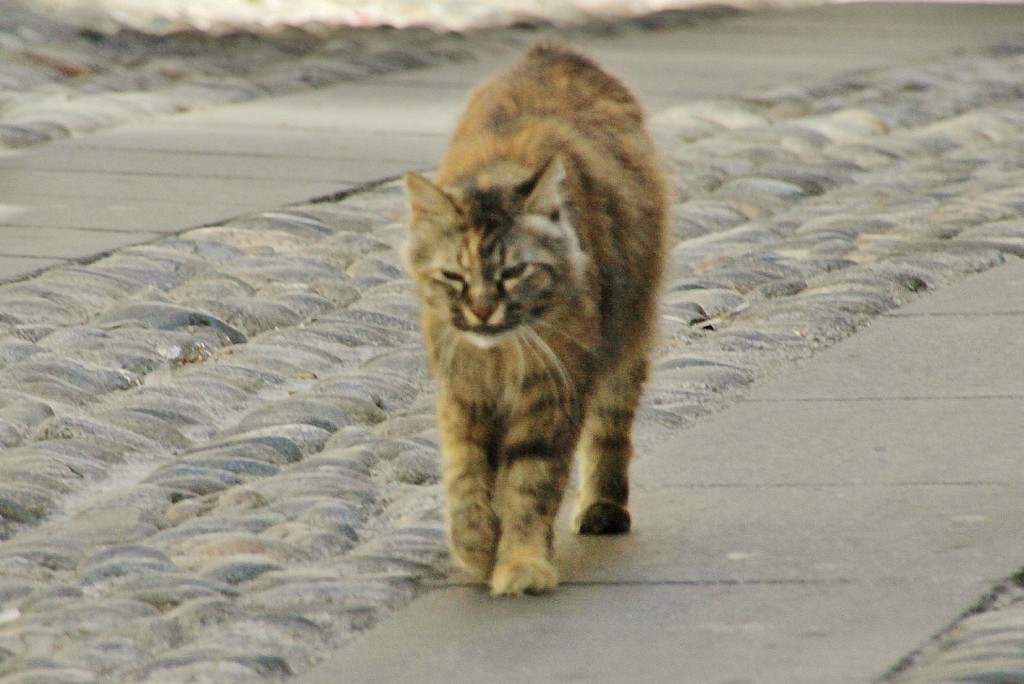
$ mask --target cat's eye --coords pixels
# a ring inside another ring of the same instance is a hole
[[[530,265],[526,263],[521,263],[514,266],[509,267],[502,270],[500,276],[503,281],[514,281],[524,277],[527,273]]]
[[[555,223],[559,222],[561,217],[561,213],[560,209],[555,209],[550,212],[548,217],[551,222]]]
[[[464,288],[466,284],[465,278],[457,272],[448,270],[440,270],[441,280],[447,284],[459,288]]]

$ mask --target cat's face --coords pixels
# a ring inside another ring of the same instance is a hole
[[[491,347],[513,335],[520,326],[536,326],[576,281],[585,262],[569,217],[570,211],[564,196],[564,168],[557,158],[532,176],[523,171],[500,173],[484,188],[442,190],[421,176],[409,174],[406,179],[412,217],[405,249],[406,267],[417,282],[423,303],[431,315],[440,318],[478,347]]]

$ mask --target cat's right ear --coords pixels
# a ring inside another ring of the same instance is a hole
[[[458,211],[448,195],[433,183],[418,173],[409,172],[404,176],[407,193],[407,197],[413,225],[422,220],[427,219],[434,223],[441,222],[453,222],[458,216]]]

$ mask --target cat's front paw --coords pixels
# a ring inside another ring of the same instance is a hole
[[[578,513],[575,524],[578,533],[585,535],[604,535],[623,534],[629,532],[631,525],[631,517],[627,509],[617,504],[609,502],[597,502],[590,505]]]
[[[541,594],[550,592],[556,588],[558,581],[557,572],[552,564],[545,559],[538,558],[511,561],[498,564],[495,568],[490,583],[493,596],[516,596],[526,594]]]

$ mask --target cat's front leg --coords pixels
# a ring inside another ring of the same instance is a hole
[[[446,508],[450,548],[453,555],[460,565],[478,580],[486,582],[491,576],[494,567],[498,536],[499,523],[493,509],[491,500],[494,484],[494,471],[488,460],[486,449],[486,430],[453,398],[442,395],[439,401],[439,423],[442,439],[442,465],[443,481],[446,493]]]
[[[491,578],[492,593],[496,595],[543,594],[554,589],[559,578],[551,559],[553,549],[554,523],[569,476],[569,460],[565,446],[541,439],[513,445],[505,449],[495,485],[494,507],[500,522],[501,533],[497,549],[497,562]]]
[[[456,483],[447,486],[447,513],[450,550],[460,565],[477,580],[485,582],[491,577],[494,566],[498,534],[498,520],[490,506],[486,492],[471,492],[468,488]]]

